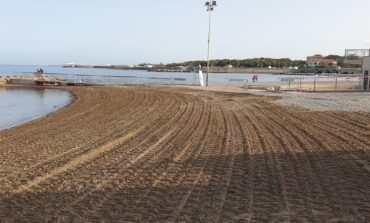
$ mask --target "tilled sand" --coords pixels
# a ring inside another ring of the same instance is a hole
[[[64,109],[38,120],[0,133],[0,221],[21,222],[116,222],[120,221],[149,222],[213,222],[314,221],[320,222],[337,221],[351,221],[366,222],[370,220],[370,117],[369,113],[331,112],[316,112],[280,106],[270,102],[272,98],[245,94],[208,92],[188,89],[136,87],[85,87],[71,89],[76,96],[75,103]]]

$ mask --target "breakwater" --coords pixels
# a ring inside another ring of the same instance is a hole
[[[6,85],[8,81],[7,79],[3,78],[0,77],[0,86]]]

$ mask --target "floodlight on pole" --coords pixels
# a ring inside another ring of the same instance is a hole
[[[210,51],[211,33],[211,15],[217,5],[217,2],[215,1],[209,1],[205,3],[206,8],[209,13],[209,26],[208,41],[208,45],[207,62],[207,71],[206,82],[206,86],[208,86],[209,79],[210,63]]]

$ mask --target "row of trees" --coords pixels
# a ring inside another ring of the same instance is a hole
[[[271,58],[252,58],[254,59],[231,60],[227,59],[215,60],[210,60],[210,67],[225,67],[229,65],[238,68],[266,68],[270,67],[277,68],[281,68],[298,67],[302,69],[306,68],[304,60],[292,60],[288,58],[275,59]],[[196,60],[198,61],[189,61],[180,63],[162,64],[159,66],[164,69],[172,69],[179,66],[194,68],[199,66],[200,63],[203,67],[207,66],[207,61]],[[344,57],[336,55],[330,55],[324,58],[337,60],[337,66],[344,68],[358,68],[361,67],[357,65],[345,64],[344,61]],[[335,67],[334,64],[323,64],[322,66],[326,68],[327,67]]]
[[[272,67],[276,68],[299,67],[304,67],[305,63],[305,61],[301,60],[292,60],[288,58],[277,59],[267,58],[252,58],[254,59],[232,60],[227,59],[215,60],[211,60],[210,62],[210,66],[215,67],[225,67],[229,65],[232,65],[233,67],[250,68],[266,68],[271,66]],[[201,61],[197,60],[199,61],[190,61],[181,63],[177,63],[167,64],[166,67],[169,68],[177,67],[178,66],[195,67],[199,66],[199,64],[203,66],[207,66],[207,61]]]

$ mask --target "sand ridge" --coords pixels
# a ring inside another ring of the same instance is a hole
[[[271,102],[274,98],[240,93],[221,93],[182,88],[101,86],[69,88],[77,98],[73,104],[48,116],[21,126],[0,132],[0,221],[75,222],[126,221],[143,222],[212,222],[287,221],[354,221],[365,222],[369,220],[370,178],[369,170],[370,130],[370,113],[348,112],[311,111],[281,106]]]

